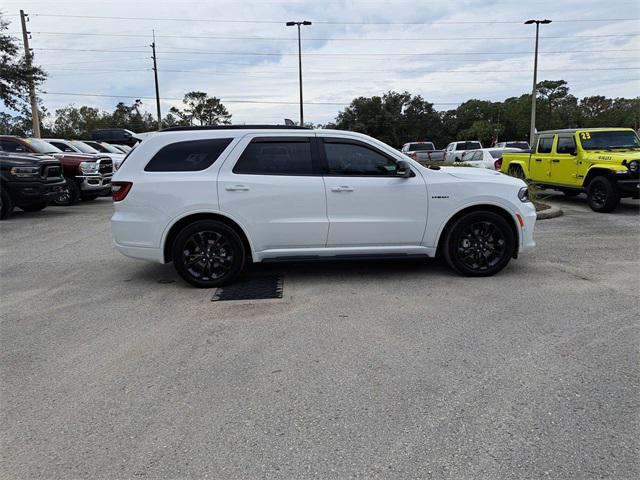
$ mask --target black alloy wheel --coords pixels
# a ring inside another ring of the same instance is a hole
[[[243,268],[245,260],[245,253],[242,241],[234,230],[221,222],[205,220],[196,222],[184,228],[177,236],[172,251],[174,264],[177,271],[188,283],[201,288],[211,288],[221,286],[229,283],[237,277]]]
[[[455,270],[467,276],[490,276],[500,271],[508,264],[514,253],[516,246],[516,238],[511,227],[503,217],[493,212],[476,211],[466,214],[454,222],[445,235],[443,247],[443,251],[448,264]]]
[[[80,192],[75,180],[71,178],[65,177],[65,183],[62,187],[60,194],[57,196],[53,202],[55,205],[64,206],[69,206],[75,204],[78,200],[80,196]]]
[[[589,205],[594,212],[607,213],[613,211],[618,206],[620,199],[619,193],[615,185],[612,180],[604,176],[598,176],[591,181],[588,188],[587,197]]]

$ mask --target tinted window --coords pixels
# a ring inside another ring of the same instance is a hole
[[[569,154],[575,152],[576,148],[575,141],[573,137],[559,137],[557,145],[556,150],[558,154]]]
[[[198,171],[203,170],[211,166],[230,143],[233,139],[212,139],[210,140],[184,141],[171,144],[164,147],[158,152],[154,156],[145,167],[145,171],[165,172],[172,171]]]
[[[234,167],[233,172],[239,174],[291,175],[299,175],[312,174],[311,145],[307,138],[299,141],[270,141],[254,140],[247,147]]]
[[[508,147],[509,148],[517,148],[526,150],[530,148],[528,143],[526,142],[507,142],[504,146]]]
[[[553,141],[553,137],[541,137],[539,140],[538,146],[537,153],[551,153]]]
[[[489,152],[494,159],[497,159],[502,158],[503,151],[501,150],[490,150]]]
[[[408,150],[411,151],[426,151],[435,150],[434,144],[432,143],[412,143],[414,144],[410,144]]]
[[[11,140],[0,140],[0,145],[4,151],[9,152],[24,152],[26,151],[25,147],[18,142]]]
[[[329,173],[336,175],[369,175],[378,176],[395,175],[396,165],[394,161],[384,155],[364,146],[346,143],[335,143],[325,142],[324,147],[327,160]]]
[[[53,141],[49,141],[47,142],[64,152],[75,152],[75,150],[71,147],[67,145],[62,142]]]

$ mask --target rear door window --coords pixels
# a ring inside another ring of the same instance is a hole
[[[255,138],[246,148],[233,168],[233,173],[238,174],[273,175],[313,175],[313,169],[310,138],[305,137],[295,138],[275,138]]]
[[[570,136],[560,136],[558,140],[556,151],[559,154],[570,154],[576,151],[576,144],[574,138]]]
[[[552,149],[553,141],[553,137],[549,136],[550,137],[540,137],[538,144],[537,153],[542,154],[551,153]]]
[[[198,140],[178,142],[167,145],[159,150],[146,165],[145,171],[154,172],[200,171],[210,167],[219,157],[233,139],[231,138],[218,139]]]

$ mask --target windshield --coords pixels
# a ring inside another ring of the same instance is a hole
[[[456,148],[456,150],[475,150],[483,148],[479,142],[458,142]]]
[[[581,145],[584,150],[603,150],[619,148],[640,148],[640,140],[636,134],[632,131],[620,130],[622,131],[591,131],[579,132],[578,137],[580,141]]]
[[[83,153],[92,154],[100,153],[97,150],[84,143],[83,142],[74,140],[74,141],[69,142]]]
[[[429,142],[430,143],[414,143],[409,145],[409,151],[426,151],[435,150],[435,148],[434,144]]]
[[[103,151],[110,153],[122,154],[122,151],[119,150],[113,146],[109,144],[103,143],[98,144],[104,149]]]
[[[32,138],[28,138],[24,140],[38,153],[44,154],[53,153],[62,153],[62,150],[54,146],[49,143],[39,139]]]

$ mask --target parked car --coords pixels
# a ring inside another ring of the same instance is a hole
[[[530,150],[530,146],[528,142],[526,141],[509,141],[505,142],[500,142],[495,144],[493,148],[514,148],[522,150]]]
[[[450,143],[445,149],[444,158],[445,161],[460,161],[462,155],[465,151],[482,149],[483,147],[479,141],[458,141]]]
[[[129,145],[115,144],[110,144],[114,147],[126,154],[130,151],[131,151],[132,147],[128,146]]]
[[[99,142],[87,140],[81,141],[75,141],[72,143],[79,143],[87,146],[91,148],[104,155],[109,156],[113,160],[115,169],[118,169],[120,165],[124,159],[126,155],[122,150],[120,150],[109,144],[104,142]]]
[[[98,129],[91,132],[91,138],[93,141],[104,142],[115,144],[121,144],[133,146],[139,141],[136,137],[135,133],[129,130],[121,128],[109,128],[105,129]]]
[[[40,139],[11,136],[0,136],[0,146],[6,151],[20,153],[27,153],[35,155],[49,155],[59,160],[62,165],[65,182],[60,196],[53,201],[59,205],[71,205],[75,203],[81,198],[88,201],[103,195],[108,195],[110,191],[111,179],[113,172],[113,161],[108,157],[101,155],[64,152],[47,142]]]
[[[511,259],[534,246],[533,233],[536,214],[524,181],[486,170],[460,167],[424,167],[395,149],[366,135],[344,131],[283,127],[172,127],[147,138],[135,148],[114,176],[112,230],[115,247],[125,255],[161,263],[172,261],[180,276],[196,287],[215,287],[229,283],[241,272],[245,263],[313,259],[392,257],[431,257],[441,253],[453,269],[467,276],[491,276],[504,268]]]
[[[539,132],[533,153],[508,153],[503,156],[501,171],[510,175],[526,179],[544,188],[553,188],[570,197],[586,191],[588,204],[595,212],[612,212],[618,205],[621,197],[639,198],[640,194],[639,173],[640,169],[640,139],[633,129],[619,128],[595,128],[593,129],[570,129]]]
[[[470,150],[463,153],[460,162],[462,162],[469,166],[489,169],[492,170],[500,170],[502,159],[504,152],[519,152],[522,150],[515,148],[489,148],[491,149]]]
[[[39,157],[32,155],[0,151],[0,221],[8,218],[16,206],[27,212],[39,211],[45,208],[53,199],[60,194],[65,183],[62,173],[62,167],[59,161],[52,157],[47,156]]]
[[[125,154],[112,148],[116,152],[105,151],[104,153],[101,148],[96,148],[92,145],[90,145],[86,142],[77,140],[68,140],[60,139],[44,138],[43,140],[53,145],[61,150],[61,151],[71,153],[78,153],[90,155],[94,155],[98,157],[110,157],[116,170],[119,167],[120,163],[124,160]]]
[[[417,161],[423,162],[436,161],[440,161],[444,160],[444,151],[436,149],[435,145],[431,142],[411,142],[409,143],[405,143],[401,149],[402,153]]]

